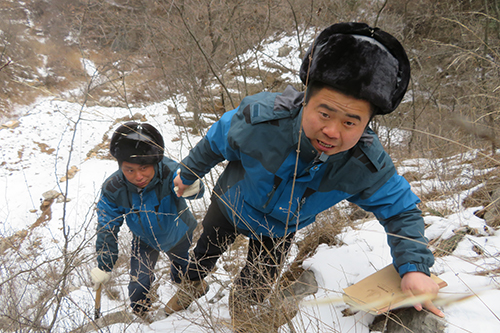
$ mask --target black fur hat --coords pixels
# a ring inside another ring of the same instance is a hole
[[[119,163],[124,161],[137,164],[146,165],[153,165],[158,163],[163,159],[164,143],[163,138],[157,129],[151,125],[146,123],[127,122],[117,128],[113,134],[110,144],[110,152],[112,156],[116,158]]]
[[[322,31],[308,50],[303,60],[300,70],[300,77],[303,83],[307,85],[317,80],[345,94],[370,102],[376,109],[376,114],[387,114],[395,110],[401,101],[407,89],[410,77],[410,65],[405,50],[395,37],[377,28],[372,28],[365,24],[352,22],[335,24]],[[313,52],[312,57],[310,62],[311,51]]]

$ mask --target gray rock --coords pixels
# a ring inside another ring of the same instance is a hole
[[[370,327],[370,332],[397,333],[411,333],[415,332],[422,333],[441,333],[445,331],[445,322],[435,315],[426,311],[418,311],[413,308],[406,308],[404,309],[395,310],[383,315],[377,316]]]
[[[61,193],[55,190],[50,190],[43,193],[42,196],[45,200],[52,200],[57,198],[62,195]]]
[[[315,294],[318,290],[318,285],[314,275],[313,271],[309,270],[305,270],[296,281],[283,291],[286,298],[292,296],[300,299],[304,298],[309,295]]]
[[[280,47],[278,51],[278,57],[285,57],[289,55],[292,50],[292,47],[288,46],[285,45],[285,46]]]

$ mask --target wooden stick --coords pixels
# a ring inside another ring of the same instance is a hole
[[[102,285],[101,283],[96,291],[95,302],[95,310],[94,319],[96,320],[100,318],[101,312],[101,299],[102,289]]]

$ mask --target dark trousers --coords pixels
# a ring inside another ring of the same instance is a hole
[[[250,236],[246,263],[235,282],[235,286],[247,290],[257,300],[262,299],[268,292],[276,279],[280,267],[289,250],[294,233],[292,233],[282,238],[272,238],[259,235],[256,240]],[[221,211],[215,199],[213,198],[202,224],[203,230],[194,250],[194,258],[190,261],[188,269],[188,276],[189,280],[199,280],[204,278],[214,267],[219,258],[235,240],[238,234],[243,234],[243,232],[238,230],[231,222],[227,220]]]
[[[138,237],[134,236],[132,242],[132,247],[130,279],[128,290],[132,309],[136,312],[140,312],[147,311],[151,304],[150,294],[149,296],[151,285],[155,280],[154,269],[159,256],[159,251],[142,242]],[[191,237],[187,238],[183,241],[179,242],[175,247],[166,252],[171,264],[171,278],[175,283],[180,283],[186,272],[189,258],[188,251],[191,244]]]

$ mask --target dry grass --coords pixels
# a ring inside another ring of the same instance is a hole
[[[155,1],[145,10],[119,9],[108,1],[96,1],[93,8],[78,3],[60,0],[48,2],[27,1],[27,6],[33,6],[32,28],[16,22],[27,22],[26,11],[11,2],[0,3],[2,21],[0,25],[0,114],[2,118],[13,117],[16,105],[27,105],[40,96],[57,96],[75,87],[82,90],[73,97],[83,103],[84,96],[89,105],[120,106],[138,106],[165,99],[174,94],[183,93],[188,97],[188,111],[195,112],[195,117],[177,121],[196,133],[210,124],[201,123],[198,112],[216,119],[246,96],[263,90],[280,91],[289,83],[279,75],[290,70],[268,62],[269,71],[234,62],[233,69],[223,69],[226,64],[264,38],[286,29],[289,34],[295,33],[294,27],[324,27],[334,22],[356,20],[373,24],[378,10],[373,2],[341,1],[249,1],[234,10],[232,18],[225,17],[234,2],[223,2],[209,16],[198,1],[185,1],[186,15],[195,19],[188,22],[196,41],[181,22],[179,14]],[[479,186],[462,201],[465,207],[487,207],[495,200],[493,195],[500,185],[498,156],[494,154],[500,133],[498,103],[498,50],[500,43],[495,19],[471,13],[485,11],[484,1],[440,2],[426,0],[407,6],[402,2],[390,2],[377,24],[403,41],[412,63],[412,82],[406,100],[394,114],[380,119],[380,125],[412,131],[406,146],[386,148],[398,160],[420,157],[441,158],[463,154],[462,167],[488,171],[467,176],[468,183],[452,182],[460,174],[460,168],[450,172],[437,166],[430,170],[422,168],[403,174],[408,181],[437,180],[439,186],[422,193],[422,210],[441,216],[451,213],[451,209],[433,209],[425,204]],[[5,303],[0,322],[0,329],[7,331],[44,330],[42,319],[46,313],[46,305],[55,299],[54,290],[61,286],[61,295],[65,295],[68,286],[60,282],[64,274],[69,277],[74,271],[61,270],[63,259],[44,261],[38,270],[31,268],[31,261],[43,252],[36,237],[29,239],[28,231],[22,231],[0,241],[0,265],[10,278],[0,286]],[[298,253],[293,263],[283,275],[281,286],[287,286],[302,273],[302,261],[313,255],[320,244],[341,245],[337,235],[354,220],[366,218],[363,212],[352,206],[345,211],[332,209],[320,215],[314,225],[306,229],[297,241]],[[222,257],[224,270],[234,277],[244,264],[245,238],[239,236],[226,257]],[[452,253],[460,240],[474,231],[460,228],[450,239],[433,240],[437,258]],[[70,254],[73,267],[79,267],[75,287],[90,283],[86,273],[96,259],[83,253]],[[82,57],[92,60],[97,66],[102,82],[90,86],[89,77],[82,67]],[[127,282],[117,279],[107,287],[108,298],[127,303],[121,287]],[[128,276],[128,256],[124,250],[116,266],[114,277]],[[104,138],[87,157],[108,158],[107,150],[108,138]],[[490,156],[479,155],[472,161],[465,158],[473,147]],[[260,82],[246,85],[234,78],[243,74]],[[78,31],[82,32],[76,44],[63,41],[65,37]],[[159,268],[158,281],[168,280],[169,270],[167,266]],[[12,266],[22,256],[26,272]],[[54,148],[39,144],[40,152],[50,154]],[[489,226],[500,227],[500,212]],[[487,43],[483,43],[486,26],[491,28]],[[130,32],[127,45],[119,31]],[[127,5],[139,7],[140,1],[127,1]],[[129,249],[127,238],[120,249]],[[311,41],[301,40],[303,50]],[[15,290],[27,296],[21,300]],[[208,17],[217,18],[209,23]],[[478,216],[486,214],[484,209]]]
[[[467,230],[458,230],[454,235],[447,239],[430,240],[429,245],[433,246],[437,249],[433,253],[436,258],[447,256],[449,255],[457,248],[458,244],[464,237],[467,233]]]

